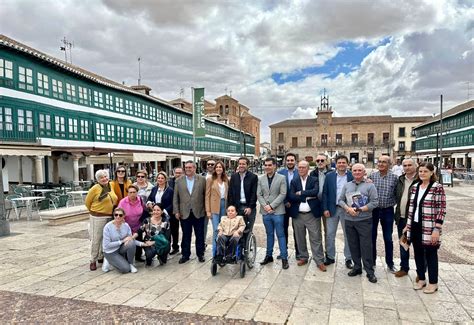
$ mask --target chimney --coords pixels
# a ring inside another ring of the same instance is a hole
[[[132,89],[141,93],[148,95],[150,95],[151,88],[145,85],[138,85],[134,86],[131,86]]]

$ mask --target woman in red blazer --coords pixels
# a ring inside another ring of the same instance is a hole
[[[446,199],[444,189],[442,184],[438,183],[433,164],[426,162],[422,162],[419,166],[418,174],[419,182],[412,187],[410,198],[407,225],[407,238],[409,242],[413,243],[415,259],[419,281],[414,286],[414,290],[420,290],[426,287],[423,292],[430,295],[438,290],[438,257],[437,253],[441,242],[440,237],[442,233],[442,228],[446,212]],[[429,283],[427,286],[425,275],[426,266],[425,263],[425,256],[428,270]]]

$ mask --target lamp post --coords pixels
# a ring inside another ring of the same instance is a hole
[[[375,144],[373,144],[372,149],[372,168],[375,168],[375,153],[376,149]]]

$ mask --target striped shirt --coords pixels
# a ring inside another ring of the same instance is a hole
[[[396,188],[398,180],[398,177],[390,171],[384,176],[381,176],[379,171],[375,172],[369,177],[373,182],[377,190],[378,196],[378,208],[385,208],[392,207],[396,205]]]

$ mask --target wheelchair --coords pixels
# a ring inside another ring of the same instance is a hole
[[[245,217],[245,221],[247,226],[242,237],[240,239],[238,243],[235,251],[235,255],[231,256],[224,256],[223,261],[217,261],[216,256],[214,256],[211,265],[211,273],[214,277],[217,273],[218,267],[223,267],[228,264],[239,264],[240,270],[240,277],[243,278],[246,272],[246,266],[250,269],[254,267],[256,258],[257,250],[257,245],[256,238],[252,231],[250,231],[249,227],[249,223]],[[227,246],[225,250],[227,252]]]

